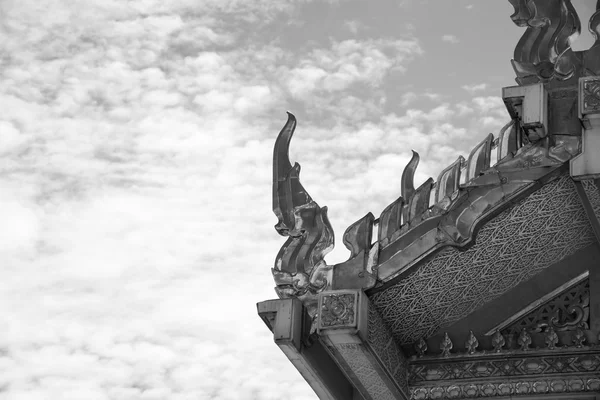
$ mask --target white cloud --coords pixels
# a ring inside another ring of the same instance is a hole
[[[459,39],[456,36],[448,34],[446,34],[442,36],[442,41],[454,44],[459,43]]]
[[[344,228],[367,211],[379,212],[400,193],[393,185],[414,147],[423,156],[416,180],[431,176],[482,137],[475,129],[482,120],[492,129],[501,117],[499,101],[479,96],[461,108],[437,93],[406,92],[397,115],[386,110],[386,80],[391,71],[405,71],[423,51],[417,38],[334,39],[326,46],[307,46],[302,53],[285,47],[275,39],[255,39],[245,23],[257,29],[293,11],[298,2],[156,0],[85,2],[27,0],[0,4],[0,21],[7,30],[0,101],[8,112],[0,116],[0,217],[10,229],[0,235],[0,250],[4,272],[0,281],[0,385],[9,399],[295,399],[315,399],[313,392],[273,342],[271,335],[256,315],[255,302],[275,297],[269,269],[283,240],[272,228],[276,220],[270,209],[272,147],[274,138],[285,121],[284,109],[298,109],[299,124],[290,155],[303,164],[302,181],[320,205],[329,205],[338,241]],[[417,110],[414,97],[449,102]],[[348,251],[340,245],[327,261],[347,259]],[[463,111],[468,108],[477,110],[477,118]]]
[[[488,84],[484,83],[480,83],[480,84],[467,85],[463,85],[462,88],[471,94],[473,94],[477,92],[486,90],[488,88]]]

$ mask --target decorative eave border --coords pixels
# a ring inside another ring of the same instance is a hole
[[[520,395],[532,395],[551,394],[596,392],[600,391],[600,346],[578,348],[566,348],[551,350],[519,351],[471,355],[454,355],[444,358],[426,356],[417,360],[411,360],[409,367],[409,378],[411,399],[444,399],[482,397],[498,397]]]

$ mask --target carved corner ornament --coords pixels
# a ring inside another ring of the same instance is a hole
[[[581,24],[576,12],[570,0],[509,0],[515,9],[511,18],[516,25],[527,29],[516,46],[512,63],[517,76],[516,80],[520,86],[540,82],[545,83],[554,79],[567,80],[575,75],[578,63],[575,55],[570,46],[570,42],[581,33]]]
[[[292,167],[289,157],[290,142],[296,126],[296,118],[288,112],[288,120],[276,139],[273,157],[273,210],[278,219],[275,228],[280,235],[288,237],[278,254],[272,271],[276,285],[275,290],[280,298],[296,297],[313,303],[308,312],[314,316],[315,312],[314,306],[316,294],[326,289],[330,283],[327,277],[330,269],[323,258],[334,246],[334,234],[327,216],[327,207],[321,208],[311,197],[299,181],[300,165],[296,162]]]
[[[322,294],[319,299],[319,329],[330,328],[352,328],[356,326],[357,314],[357,307],[358,295],[354,292],[343,292],[339,293],[331,292],[333,293]]]
[[[600,76],[593,76],[582,78],[580,82],[580,115],[584,118],[592,114],[600,114]]]

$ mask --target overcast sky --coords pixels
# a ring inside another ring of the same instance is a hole
[[[422,156],[416,183],[433,176],[509,120],[500,99],[501,87],[515,85],[509,60],[522,31],[508,18],[513,11],[508,1],[378,0],[1,0],[0,5],[0,365],[0,400],[317,399],[313,392],[273,342],[271,334],[257,315],[255,303],[275,297],[270,269],[283,240],[272,227],[277,221],[271,210],[272,145],[290,110],[299,119],[290,157],[302,165],[302,184],[321,206],[327,205],[338,245],[326,259],[331,264],[345,260],[349,254],[340,241],[346,227],[369,211],[377,215],[400,194],[400,175],[414,148]],[[593,0],[579,0],[577,7],[587,4],[590,16]]]

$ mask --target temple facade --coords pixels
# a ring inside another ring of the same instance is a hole
[[[512,59],[517,85],[502,88],[502,97],[511,118],[497,135],[489,134],[465,158],[461,157],[417,188],[412,182],[419,160],[417,152],[405,167],[401,179],[400,197],[375,217],[369,212],[346,229],[342,241],[351,253],[347,262],[329,266],[323,258],[333,246],[333,231],[327,217],[327,208],[318,206],[299,181],[300,165],[290,163],[288,151],[297,120],[291,114],[276,140],[273,161],[273,209],[278,219],[277,232],[286,238],[272,269],[278,298],[257,303],[258,314],[273,333],[274,340],[320,398],[333,400],[452,399],[482,398],[515,399],[600,400],[600,0],[588,26],[597,41],[587,51],[573,51],[569,45],[582,26],[570,0],[509,0],[516,10],[510,19],[525,30]],[[498,161],[491,166],[492,152]]]

